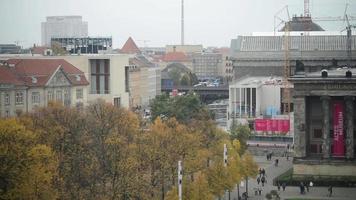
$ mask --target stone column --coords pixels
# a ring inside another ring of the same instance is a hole
[[[322,120],[323,128],[323,137],[322,150],[323,158],[330,158],[330,136],[329,138],[330,130],[330,96],[322,96],[321,99],[322,103],[323,121]]]
[[[295,157],[299,158],[304,157],[306,157],[306,128],[305,121],[306,123],[305,112],[306,112],[305,107],[305,96],[295,96],[293,100],[294,102],[294,142],[295,146],[294,147]]]
[[[345,122],[346,128],[346,158],[349,159],[353,159],[354,157],[354,142],[353,133],[354,129],[353,118],[354,112],[353,114],[354,108],[354,103],[353,105],[354,99],[355,98],[351,96],[347,96],[343,99],[345,99],[346,109],[346,124]]]

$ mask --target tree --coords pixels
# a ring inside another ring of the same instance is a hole
[[[37,144],[37,134],[27,129],[17,121],[14,119],[1,119],[0,124],[0,199],[22,199],[25,197],[28,199],[57,199],[57,192],[52,183],[53,178],[56,174],[56,157],[48,146]]]
[[[170,97],[167,95],[161,95],[156,97],[150,104],[153,122],[157,117],[173,118],[172,117],[176,118],[179,122],[187,124],[191,122],[194,118],[198,120],[202,119],[207,120],[212,118],[208,110],[201,102],[198,96],[194,94],[190,93],[188,95],[182,96]]]
[[[240,155],[242,155],[245,151],[247,148],[247,140],[248,140],[251,133],[251,131],[248,125],[240,125],[235,122],[234,121],[230,129],[230,136],[231,140],[235,140],[235,139],[239,140],[241,146],[240,151]]]
[[[59,42],[52,42],[52,46],[51,47],[53,51],[53,54],[56,55],[67,55],[68,53],[61,45]]]

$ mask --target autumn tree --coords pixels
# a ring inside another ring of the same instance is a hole
[[[17,121],[14,119],[1,119],[0,124],[0,199],[22,199],[25,197],[28,199],[57,199],[57,192],[52,183],[53,179],[57,172],[56,169],[56,157],[48,146],[39,144],[37,144],[37,134],[27,129]]]

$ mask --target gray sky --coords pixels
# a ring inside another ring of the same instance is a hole
[[[83,20],[88,22],[90,36],[113,36],[113,48],[120,48],[130,35],[139,46],[144,46],[143,40],[150,40],[145,44],[150,47],[157,46],[163,46],[167,44],[180,44],[180,0],[0,0],[0,43],[12,43],[19,40],[21,45],[27,47],[35,43],[40,44],[41,36],[41,22],[45,21],[45,16],[68,15],[83,15]],[[185,40],[187,44],[201,44],[205,46],[229,46],[230,40],[238,35],[254,32],[273,31],[274,14],[288,3],[290,15],[303,13],[303,0],[189,0],[185,0]],[[343,16],[345,3],[349,3],[348,13],[356,17],[356,0],[310,0],[312,16]],[[330,22],[318,23],[327,30],[338,31],[346,25],[342,22],[334,23]]]

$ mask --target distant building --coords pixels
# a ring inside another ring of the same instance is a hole
[[[135,108],[142,107],[146,108],[149,104],[150,100],[155,98],[161,91],[161,71],[158,65],[153,63],[144,56],[134,41],[130,36],[119,52],[123,54],[130,54],[132,57],[129,58],[128,85],[130,97],[130,106]]]
[[[87,87],[89,83],[84,75],[84,73],[74,66],[62,59],[10,59],[0,63],[0,117],[6,117],[15,116],[24,113],[31,112],[34,108],[39,107],[47,106],[48,102],[53,101],[61,102],[66,106],[83,106],[87,101]]]
[[[41,27],[42,43],[40,43],[44,46],[51,46],[51,39],[54,38],[80,38],[87,37],[88,35],[88,23],[84,21],[82,21],[82,17],[80,16],[51,16],[46,18],[46,22],[42,22]]]
[[[161,93],[161,71],[159,67],[149,61],[142,55],[136,55],[135,57],[130,59],[129,80],[130,98],[130,103],[131,107],[138,107],[136,106],[147,107],[151,100]]]
[[[201,45],[166,45],[166,53],[175,52],[182,52],[189,55],[190,54],[200,52],[204,51],[203,50],[203,46]]]
[[[230,83],[229,88],[230,93],[229,96],[229,112],[232,118],[252,118],[264,116],[271,116],[280,114],[281,109],[281,99],[282,77],[257,77],[245,77],[234,83]]]
[[[218,53],[206,53],[202,52],[204,53],[194,53],[192,56],[193,71],[199,79],[210,79],[217,78],[220,74],[220,69],[222,66],[222,54]]]
[[[51,43],[59,45],[60,48],[62,48],[71,54],[97,54],[103,51],[111,50],[112,48],[112,38],[110,37],[62,37],[60,38],[54,37],[51,39]]]
[[[0,54],[17,54],[21,53],[21,47],[14,44],[0,44]]]

